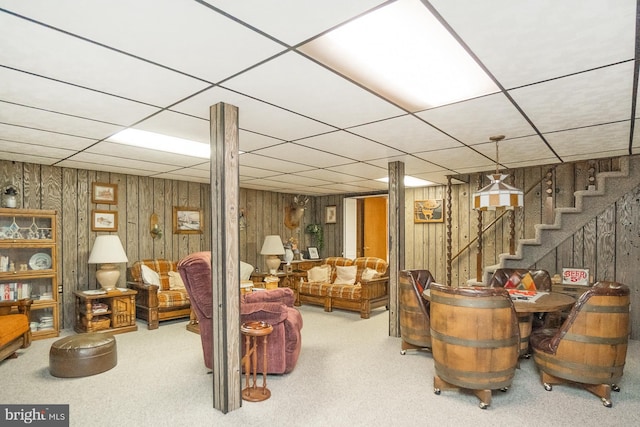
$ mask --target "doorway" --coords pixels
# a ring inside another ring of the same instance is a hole
[[[369,196],[349,198],[344,199],[344,239],[345,257],[352,258],[364,256],[375,257],[388,260],[388,196]]]

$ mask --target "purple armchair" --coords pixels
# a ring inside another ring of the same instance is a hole
[[[270,323],[273,327],[273,332],[269,335],[267,348],[268,374],[282,374],[290,372],[294,369],[301,349],[301,331],[303,324],[302,317],[299,311],[293,306],[295,297],[292,290],[288,288],[279,288],[271,290],[255,292],[241,296],[240,307],[241,323],[255,320]],[[199,321],[201,339],[205,364],[207,368],[212,369],[212,348],[213,324],[211,320],[213,312],[212,301],[211,270],[211,255],[209,251],[190,254],[178,263],[178,269],[190,297],[191,303]],[[258,360],[262,359],[262,346],[259,346]],[[259,362],[258,367],[259,373],[263,365]],[[245,345],[241,345],[243,353]]]

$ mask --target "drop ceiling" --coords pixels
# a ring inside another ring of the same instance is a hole
[[[434,0],[421,2],[431,10],[492,78],[498,89],[494,93],[420,111],[410,111],[303,54],[304,45],[347,22],[393,2],[366,0],[242,0],[112,0],[0,1],[0,159],[198,182],[209,182],[208,160],[122,145],[108,139],[120,130],[132,128],[209,143],[209,106],[222,102],[239,107],[240,181],[243,188],[315,195],[385,191],[386,184],[374,180],[386,176],[389,161],[404,161],[406,174],[443,184],[447,176],[492,170],[495,165],[495,146],[488,138],[499,133],[508,136],[500,145],[500,167],[513,168],[640,153],[640,143],[635,137],[637,85],[636,68],[636,2],[631,0],[489,1]]]

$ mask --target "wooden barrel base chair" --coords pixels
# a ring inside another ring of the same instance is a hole
[[[401,354],[405,355],[407,350],[425,350],[430,351],[431,347],[431,340],[429,314],[429,302],[423,298],[422,294],[425,289],[429,289],[434,280],[434,278],[428,270],[401,270],[399,277],[399,305],[400,331],[402,340],[401,349]]]
[[[434,392],[438,395],[445,389],[470,389],[480,400],[480,408],[485,409],[491,404],[493,390],[507,391],[512,383],[517,365],[519,352],[519,332],[517,316],[508,291],[503,288],[454,288],[433,284],[431,288],[431,329],[432,351],[435,369],[434,384]]]
[[[533,349],[534,360],[540,372],[541,380],[545,389],[551,391],[552,385],[565,383],[579,385],[599,397],[605,407],[612,407],[610,390],[619,391],[616,382],[621,379],[625,362],[630,328],[630,289],[625,285],[614,282],[598,282],[582,295],[562,325],[556,329],[543,329],[534,332],[531,337],[531,345]]]

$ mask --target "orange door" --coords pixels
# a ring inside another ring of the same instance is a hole
[[[357,227],[363,231],[362,240],[362,250],[363,256],[372,257],[376,257],[387,260],[388,254],[387,238],[388,234],[387,228],[388,224],[387,216],[388,216],[387,197],[371,197],[363,199],[363,213],[360,217],[362,220],[362,227]]]

